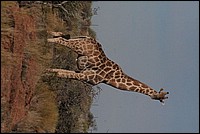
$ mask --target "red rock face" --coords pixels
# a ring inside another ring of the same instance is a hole
[[[1,65],[1,98],[3,106],[3,110],[2,115],[4,119],[2,121],[2,132],[12,130],[13,126],[25,117],[27,110],[29,107],[30,101],[33,95],[33,94],[37,80],[36,81],[37,69],[37,64],[34,58],[29,55],[25,53],[25,48],[30,40],[36,40],[36,34],[33,32],[35,28],[35,22],[34,18],[26,14],[23,14],[17,6],[6,9],[10,13],[9,15],[13,16],[14,22],[14,31],[8,36],[3,36],[2,38],[1,46],[2,50],[0,51],[5,51],[9,55],[9,59],[4,59],[11,64]]]

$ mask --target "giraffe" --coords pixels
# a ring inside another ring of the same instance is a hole
[[[131,77],[124,73],[120,66],[108,58],[105,54],[100,43],[93,38],[86,36],[82,36],[74,38],[67,38],[70,36],[64,36],[64,34],[60,32],[48,32],[55,38],[50,38],[46,40],[50,43],[54,43],[65,46],[71,49],[77,53],[78,55],[76,62],[77,60],[77,65],[79,69],[79,71],[75,71],[60,69],[46,69],[46,73],[56,73],[57,77],[74,79],[82,81],[89,83],[93,85],[96,85],[100,83],[104,83],[118,89],[126,91],[131,91],[141,93],[150,96],[151,99],[158,100],[162,103],[164,103],[164,100],[168,98],[168,97],[164,96],[170,92],[164,92],[162,88],[161,88],[159,92],[158,92],[147,85]]]

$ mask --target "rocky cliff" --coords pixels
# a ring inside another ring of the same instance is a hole
[[[2,19],[1,24],[1,109],[1,131],[4,132],[87,132],[93,122],[92,115],[90,112],[90,108],[92,101],[92,87],[79,81],[54,78],[45,78],[41,77],[45,68],[54,67],[76,70],[76,66],[75,59],[77,55],[67,48],[58,48],[50,45],[46,42],[47,38],[47,31],[60,31],[74,35],[89,35],[92,30],[87,27],[87,28],[83,25],[90,23],[90,18],[77,17],[72,14],[67,14],[56,7],[52,9],[52,5],[57,3],[45,3],[38,1],[40,3],[28,2],[16,2],[1,2],[1,15]],[[82,2],[76,3],[70,2],[62,5],[72,9],[72,5],[78,5],[80,8],[72,12],[78,14],[81,13],[90,13],[91,2]]]

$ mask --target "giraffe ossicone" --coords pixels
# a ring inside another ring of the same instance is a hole
[[[164,104],[164,100],[169,98],[165,96],[170,93],[169,92],[165,92],[161,88],[159,92],[158,92],[147,85],[125,74],[122,70],[120,66],[108,58],[105,54],[100,43],[98,42],[93,38],[85,36],[81,36],[76,38],[67,38],[71,36],[65,36],[63,33],[59,32],[47,32],[54,36],[51,38],[46,40],[50,43],[55,43],[69,48],[76,52],[78,55],[78,57],[76,61],[80,72],[70,71],[71,70],[57,69],[47,69],[46,72],[49,73],[53,72],[57,74],[56,76],[58,77],[65,78],[74,79],[82,81],[89,83],[93,85],[96,85],[100,83],[104,83],[119,89],[127,91],[131,91],[141,93],[149,96],[153,99],[155,100],[159,100],[162,104]]]

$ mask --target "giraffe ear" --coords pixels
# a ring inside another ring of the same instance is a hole
[[[161,88],[159,92],[159,93],[165,89]]]

